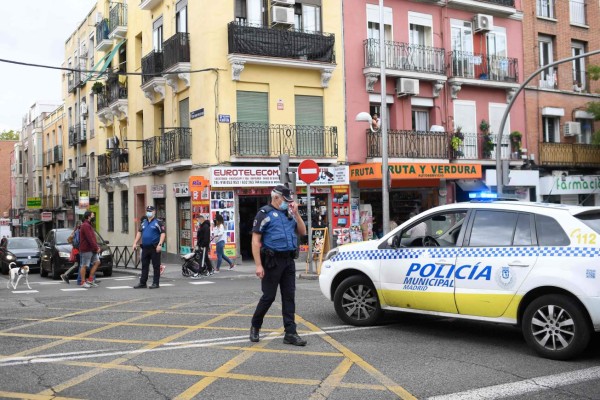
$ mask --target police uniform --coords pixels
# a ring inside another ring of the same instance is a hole
[[[275,299],[278,285],[281,286],[282,310],[285,332],[289,334],[296,334],[295,313],[295,264],[294,259],[297,248],[297,221],[285,211],[279,210],[269,205],[261,208],[255,218],[252,232],[261,234],[262,243],[261,252],[261,260],[264,270],[264,275],[261,284],[263,294],[260,299],[252,319],[252,327],[260,329],[262,325],[264,317]]]
[[[156,251],[156,249],[159,244],[161,235],[166,232],[164,222],[155,217],[150,222],[146,219],[142,221],[138,230],[141,234],[142,248],[141,256],[142,272],[140,280],[140,285],[146,285],[149,273],[149,265],[151,260],[153,267],[153,284],[158,286],[160,275],[161,253]]]

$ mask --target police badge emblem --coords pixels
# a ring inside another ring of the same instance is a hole
[[[509,266],[502,266],[496,274],[496,282],[501,286],[507,289],[509,289],[513,287],[515,283],[515,277],[511,270]]]

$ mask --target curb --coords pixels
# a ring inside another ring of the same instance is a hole
[[[318,280],[319,277],[320,276],[315,273],[300,273],[298,276],[299,279],[312,280]]]

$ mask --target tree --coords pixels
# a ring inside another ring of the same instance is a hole
[[[5,130],[1,133],[0,134],[0,140],[18,140],[19,138],[19,133],[14,131],[14,130]]]
[[[589,102],[587,105],[587,111],[594,115],[594,120],[600,120],[600,102]],[[591,80],[597,81],[596,80],[600,79],[600,66],[594,65],[590,65],[588,68],[588,72]],[[593,132],[592,140],[592,144],[600,145],[600,131]]]

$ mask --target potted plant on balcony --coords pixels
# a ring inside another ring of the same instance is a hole
[[[456,158],[464,156],[464,154],[462,150],[461,149],[462,143],[463,145],[464,135],[461,131],[462,127],[456,127],[454,133],[452,134],[451,143],[452,151],[453,149],[454,158]]]
[[[483,158],[490,159],[494,150],[494,143],[492,139],[491,134],[489,131],[490,126],[488,122],[483,118],[479,127],[482,134],[483,143],[482,144],[482,148]]]
[[[104,89],[104,85],[102,82],[98,81],[96,81],[93,85],[91,91],[95,94],[100,94]]]
[[[511,152],[516,153],[517,157],[520,157],[522,148],[521,146],[522,136],[521,132],[517,131],[514,131],[510,133]]]

